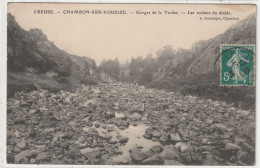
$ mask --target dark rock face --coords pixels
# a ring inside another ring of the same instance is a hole
[[[49,69],[51,70],[55,68],[55,64],[60,65],[64,64],[68,66],[68,70],[63,69],[62,71],[67,72],[70,70],[72,61],[70,60],[69,55],[65,52],[60,50],[52,43],[47,39],[46,35],[44,35],[42,31],[38,29],[33,29],[29,31],[23,30],[17,23],[12,15],[8,13],[8,67],[8,71],[12,71],[14,72],[19,71],[24,71],[26,67],[30,67],[34,69],[38,72],[45,72]],[[45,55],[53,55],[47,58]],[[55,54],[55,52],[59,53],[61,54]],[[56,59],[59,61],[55,62],[55,60]]]
[[[176,77],[183,75],[204,74],[212,73],[214,70],[214,62],[218,56],[220,50],[219,48],[220,44],[255,44],[256,40],[256,14],[254,13],[244,20],[241,21],[231,27],[223,33],[211,39],[203,41],[196,42],[190,50],[184,50],[181,52],[171,60],[167,61],[164,66],[160,69],[158,74],[155,75],[155,79],[162,79]],[[241,36],[241,31],[243,31],[243,36]],[[220,68],[217,65],[216,68]]]
[[[39,89],[38,85],[52,91],[56,91],[65,88],[69,88],[75,85],[82,84],[94,85],[101,81],[106,82],[114,80],[103,72],[98,72],[96,64],[94,60],[87,57],[82,57],[70,54],[58,48],[53,42],[49,41],[46,35],[39,29],[32,29],[28,31],[23,30],[18,24],[13,16],[8,12],[7,19],[7,50],[8,90],[8,97],[13,95],[16,91],[35,90]],[[69,99],[66,99],[67,103],[70,103]]]
[[[89,68],[95,69],[95,61],[90,59],[90,58],[71,55],[63,51],[56,47],[54,43],[49,41],[46,35],[39,29],[32,29],[28,31],[23,30],[17,23],[13,15],[8,14],[8,59],[8,71],[16,72],[17,70],[24,71],[26,67],[30,67],[36,72],[44,72],[51,71],[56,72],[60,75],[69,75],[75,71],[85,71],[86,74],[89,74]],[[85,66],[88,65],[88,67]]]

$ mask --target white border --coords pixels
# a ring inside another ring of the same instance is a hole
[[[0,0],[0,36],[0,72],[0,134],[0,167],[26,167],[30,168],[35,167],[46,167],[50,168],[55,167],[59,168],[84,167],[105,167],[109,168],[120,167],[132,167],[130,168],[139,167],[137,168],[144,167],[159,167],[163,168],[168,167],[181,167],[179,166],[111,166],[89,165],[41,165],[26,165],[6,164],[6,103],[7,91],[6,87],[7,77],[7,63],[6,65],[7,57],[7,50],[6,52],[7,44],[7,2],[52,2],[75,3],[167,3],[200,4],[256,4],[258,9],[260,1],[256,0],[174,0],[113,0]],[[260,72],[260,68],[256,68],[256,75],[255,73],[256,81],[255,79],[256,85],[256,166],[242,166],[250,168],[256,167],[254,168],[260,167],[259,152],[259,139],[259,119],[260,99],[258,98],[260,94],[260,84],[258,81]],[[260,48],[258,44],[259,35],[258,31],[257,31],[256,54],[256,65],[260,65],[260,59],[257,59],[257,55]],[[191,167],[189,168],[199,167],[208,168],[206,167],[214,168],[218,168],[221,166],[180,166],[183,167]],[[255,30],[259,30],[259,21],[260,15],[257,10],[257,29]],[[241,166],[223,166],[228,168],[233,167],[243,167]]]

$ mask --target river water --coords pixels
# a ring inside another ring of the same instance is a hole
[[[147,125],[143,124],[136,125],[136,126],[131,125],[130,124],[128,128],[123,130],[119,129],[116,125],[112,124],[108,124],[107,127],[114,127],[114,131],[108,132],[107,133],[107,129],[101,128],[103,127],[95,128],[98,132],[99,135],[102,135],[107,134],[113,137],[112,138],[111,140],[119,140],[115,137],[120,136],[129,138],[128,139],[127,143],[123,144],[122,143],[120,147],[119,145],[119,150],[123,151],[122,152],[122,154],[113,157],[113,160],[117,160],[122,161],[120,160],[127,161],[131,160],[131,158],[129,150],[132,148],[137,147],[139,148],[144,152],[151,150],[149,149],[156,145],[160,145],[160,143],[158,142],[146,139],[142,136],[144,135],[146,129],[149,128]],[[125,117],[125,114],[121,113],[116,113],[115,116],[117,118]],[[89,127],[87,127],[84,129],[89,129]]]

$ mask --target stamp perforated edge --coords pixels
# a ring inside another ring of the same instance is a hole
[[[220,63],[219,61],[220,67],[220,75],[219,73],[220,81],[220,86],[225,87],[253,87],[255,86],[256,78],[256,45],[254,44],[229,44],[223,43],[225,44],[220,44]],[[223,85],[222,82],[222,49],[221,51],[223,45],[224,46],[228,46],[226,45],[233,46],[253,46],[254,48],[253,52],[254,50],[253,61],[254,59],[253,67],[254,65],[253,69],[253,73],[254,75],[253,80],[253,84],[251,85],[236,85],[232,84],[228,85]]]

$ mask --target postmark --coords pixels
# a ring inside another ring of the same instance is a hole
[[[221,59],[220,62],[220,85],[223,86],[254,86],[255,84],[255,45],[246,45],[228,44],[224,44],[220,46]]]

